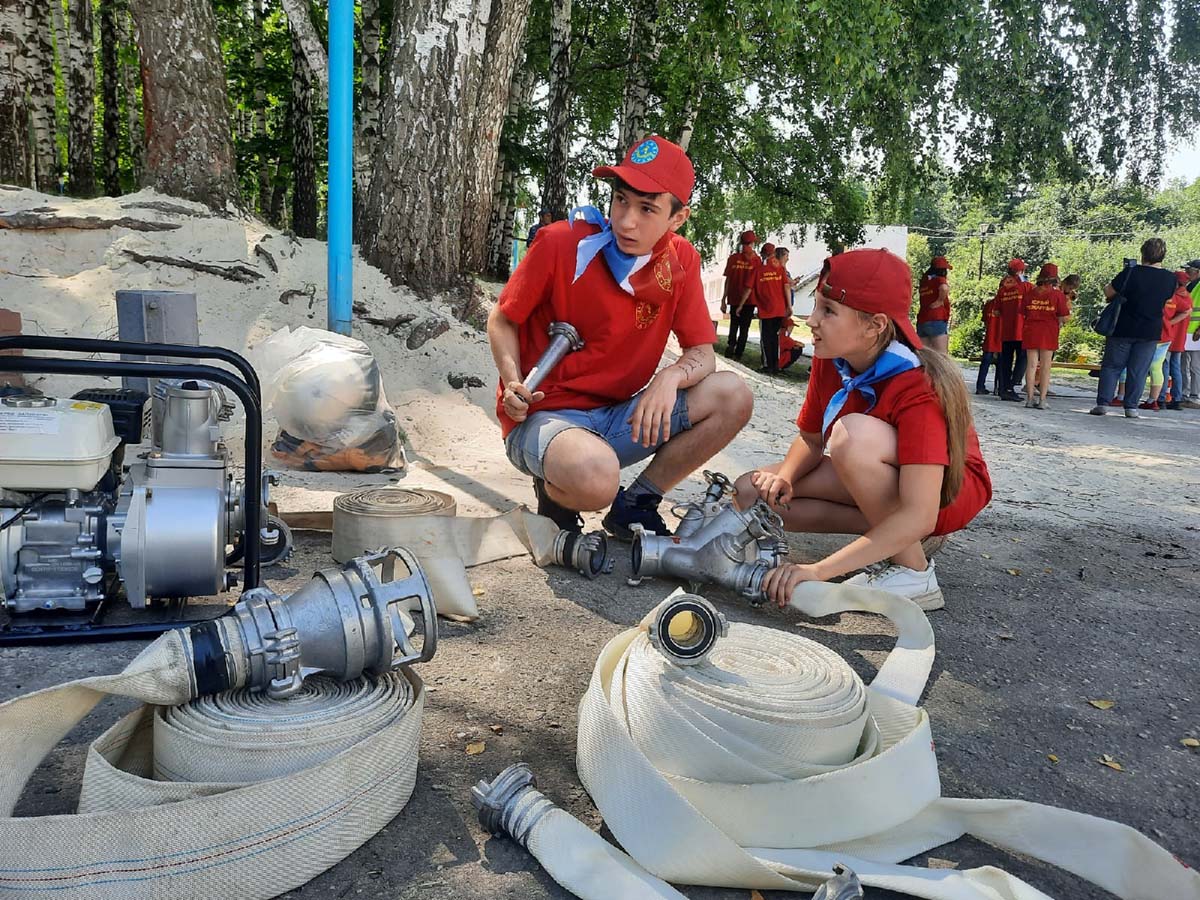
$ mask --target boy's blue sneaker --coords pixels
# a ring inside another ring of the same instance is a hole
[[[632,529],[633,524],[641,524],[645,530],[653,532],[658,535],[666,535],[671,533],[657,509],[663,498],[650,494],[641,494],[633,500],[628,499],[624,488],[620,488],[608,512],[602,520],[603,527],[618,540],[632,541],[634,536]]]

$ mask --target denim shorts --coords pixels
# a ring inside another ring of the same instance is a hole
[[[948,334],[948,322],[944,320],[932,320],[917,324],[916,330],[919,337],[928,337],[939,336]]]
[[[662,446],[661,431],[652,447],[647,447],[633,441],[631,436],[632,428],[628,421],[642,396],[641,391],[629,400],[618,404],[587,410],[567,409],[535,412],[510,432],[505,441],[507,457],[517,469],[535,478],[544,478],[543,461],[551,441],[562,432],[574,428],[587,430],[607,443],[614,451],[622,468],[635,464],[654,454]],[[679,389],[671,416],[670,433],[672,437],[692,427],[687,410],[687,391]]]

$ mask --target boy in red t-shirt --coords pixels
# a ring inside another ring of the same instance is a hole
[[[729,333],[725,356],[740,361],[744,353],[749,327],[755,315],[755,301],[753,295],[753,286],[757,272],[761,265],[758,253],[754,248],[758,238],[753,230],[741,233],[741,251],[730,255],[725,268],[725,288],[721,303],[721,312],[730,314]]]
[[[792,282],[786,267],[789,255],[788,248],[776,247],[765,265],[757,272],[754,289],[760,322],[760,342],[763,364],[759,371],[771,374],[779,374],[779,332],[785,318],[791,314],[791,290]]]
[[[1001,281],[994,299],[1000,313],[1002,350],[997,380],[1000,399],[1008,401],[1021,401],[1015,389],[1026,366],[1026,354],[1022,347],[1023,321],[1021,314],[1021,302],[1033,287],[1022,277],[1026,267],[1024,261],[1019,258],[1014,258],[1009,262],[1007,274]]]
[[[789,316],[784,319],[779,336],[779,371],[785,371],[803,356],[804,343],[791,337],[795,327],[795,320]]]
[[[978,372],[975,394],[980,395],[987,395],[991,392],[987,389],[986,381],[989,368],[996,366],[996,375],[994,380],[995,392],[999,394],[999,367],[998,362],[1002,348],[1000,315],[997,299],[993,298],[984,304],[982,312],[984,331],[981,362]]]
[[[1178,286],[1174,296],[1174,313],[1170,320],[1172,337],[1164,367],[1169,383],[1167,392],[1164,396],[1166,410],[1182,410],[1185,397],[1183,393],[1183,361],[1194,300],[1187,288],[1188,276],[1186,271],[1181,270],[1176,272]]]
[[[593,207],[582,207],[583,221],[570,219],[544,227],[505,287],[488,320],[489,341],[500,378],[496,410],[511,463],[533,478],[539,512],[569,531],[583,529],[578,512],[610,508],[603,525],[615,536],[630,540],[634,523],[663,535],[669,530],[657,510],[664,493],[722,449],[749,419],[754,401],[750,390],[735,372],[715,373],[715,333],[702,292],[700,254],[676,232],[685,222],[696,175],[683,149],[656,135],[631,146],[621,165],[598,167],[594,176],[614,180],[609,220]],[[555,321],[573,324],[585,344],[550,371],[536,393],[521,382],[549,344],[548,327]],[[627,490],[620,487],[620,469],[653,456],[653,460]],[[683,349],[678,360],[655,373],[672,332]]]

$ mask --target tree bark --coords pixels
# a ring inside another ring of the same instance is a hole
[[[684,108],[680,130],[676,142],[686,154],[694,132],[703,94],[703,85],[698,83],[689,94]]]
[[[497,167],[501,133],[505,116],[508,111],[514,71],[523,43],[531,0],[493,0],[484,54],[485,67],[476,97],[474,119],[466,144],[476,152],[466,156],[465,189],[461,238],[462,253],[461,270],[470,273],[482,272],[486,266],[488,246],[488,227],[494,193],[498,182]]]
[[[266,217],[270,201],[270,176],[269,157],[265,150],[267,135],[267,99],[265,85],[264,25],[267,0],[253,0],[254,42],[253,66],[255,75],[253,130],[257,142],[258,150],[256,157],[258,190],[257,195],[257,210],[260,217]]]
[[[101,61],[103,116],[103,176],[105,193],[114,196],[121,194],[119,174],[120,134],[120,114],[118,97],[117,46],[117,36],[115,0],[100,0],[99,8],[101,39]]]
[[[136,89],[135,66],[128,63],[122,63],[122,91],[124,99],[129,145],[129,161],[134,185],[141,185],[144,167],[144,131],[141,114],[141,103]],[[138,53],[134,24],[129,12],[127,3],[123,3],[121,21],[126,44],[134,54]]]
[[[492,0],[396,0],[388,55],[389,89],[383,105],[379,146],[374,158],[370,192],[358,215],[363,256],[395,280],[406,282],[422,292],[442,289],[460,282],[462,267],[462,228],[466,187],[473,158],[483,148],[467,144],[474,140],[498,141],[498,133],[482,134],[476,129],[477,94],[484,76],[483,60]],[[486,211],[475,209],[472,214],[486,218]]]
[[[33,162],[30,151],[30,107],[28,101],[28,73],[31,39],[25,5],[21,0],[0,0],[0,46],[6,51],[0,59],[0,182],[32,187],[34,181]]]
[[[361,65],[362,77],[361,110],[359,118],[360,138],[355,168],[356,187],[360,198],[365,197],[369,186],[372,160],[378,143],[380,107],[381,73],[381,16],[379,0],[362,0],[361,8],[362,18],[361,42],[362,46]]]
[[[567,170],[572,133],[570,113],[571,39],[571,0],[552,0],[552,10],[547,128],[546,175],[542,206],[550,211],[555,221],[567,216]]]
[[[92,8],[90,0],[68,0],[68,65],[65,72],[68,100],[68,173],[70,193],[76,196],[93,196],[96,191],[94,155],[94,111],[95,71]]]
[[[317,238],[318,206],[316,176],[315,143],[313,127],[312,78],[296,30],[292,29],[293,52],[292,57],[292,96],[289,112],[291,120],[293,193],[292,198],[292,230],[300,237]]]
[[[488,229],[488,252],[486,272],[495,277],[506,278],[511,272],[511,253],[516,206],[517,182],[517,172],[515,162],[501,150],[497,166],[500,173],[494,195]],[[521,140],[524,136],[517,133],[518,114],[529,104],[533,86],[533,73],[525,67],[515,75],[510,92],[509,104],[503,133],[510,140]]]
[[[146,174],[148,182],[160,192],[203,203],[216,210],[238,200],[238,192],[224,72],[211,0],[131,0],[142,65],[143,106],[146,132]]]
[[[658,20],[660,9],[658,0],[642,0],[631,9],[628,45],[630,63],[626,71],[626,80],[624,85],[620,123],[618,153],[623,153],[638,140],[646,135],[646,120],[649,102],[651,69],[657,62],[663,46],[658,36]]]
[[[281,0],[281,5],[287,17],[292,36],[294,50],[298,46],[307,63],[310,79],[314,81],[323,95],[328,96],[329,85],[328,62],[326,50],[311,20],[308,0]]]
[[[25,0],[27,27],[29,36],[30,64],[28,88],[34,141],[33,161],[34,165],[34,182],[39,190],[48,193],[56,192],[58,181],[58,163],[57,159],[53,25],[50,7],[44,0]]]

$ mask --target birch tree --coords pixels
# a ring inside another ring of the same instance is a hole
[[[159,191],[222,209],[238,197],[223,63],[210,0],[130,0],[142,63],[142,90],[146,137],[145,180]]]

